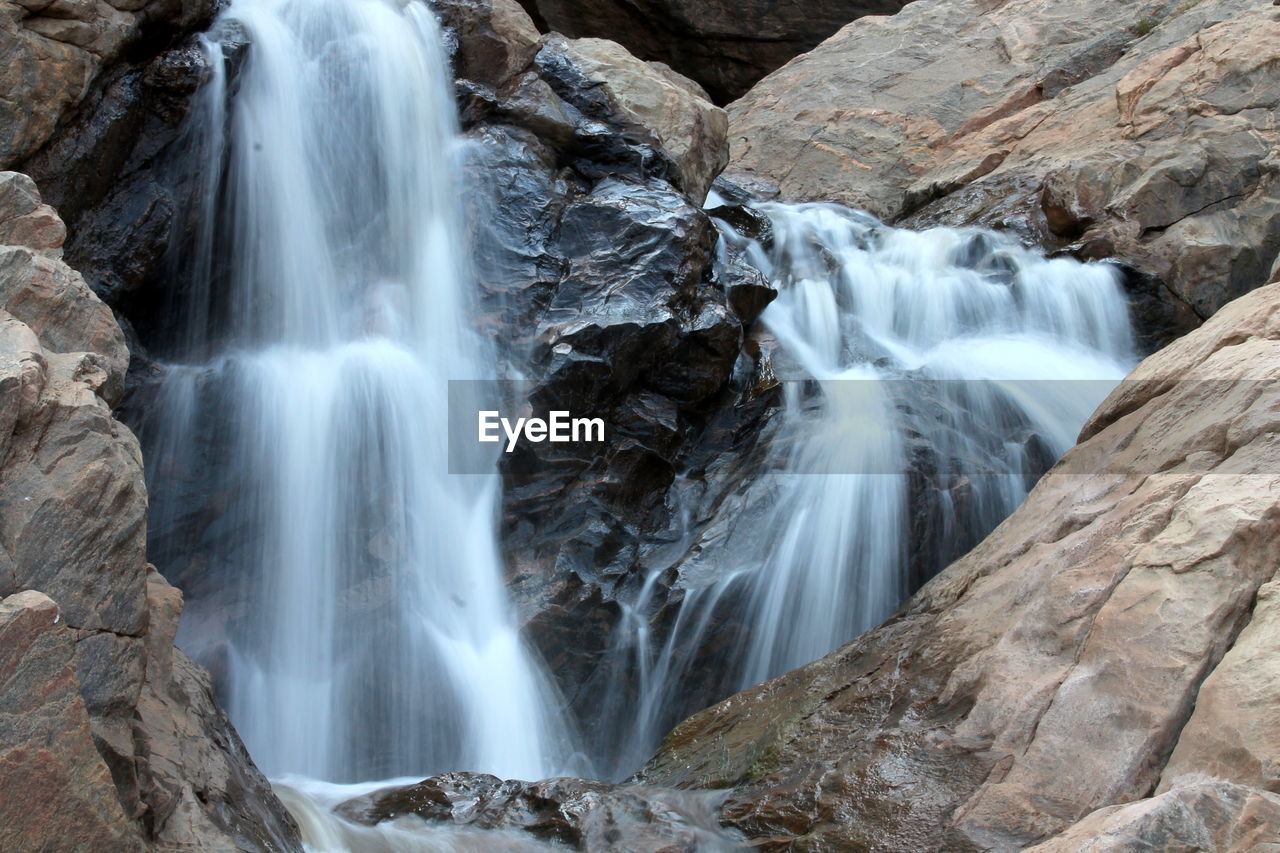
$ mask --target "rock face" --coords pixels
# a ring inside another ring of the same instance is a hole
[[[658,790],[641,786],[618,786],[588,780],[563,778],[535,783],[504,781],[489,775],[453,772],[405,787],[383,789],[339,805],[335,812],[348,820],[372,825],[410,815],[432,822],[483,830],[514,830],[565,849],[589,852],[614,849],[621,843],[632,853],[711,853],[739,849],[737,839],[716,825],[711,815],[717,795]]]
[[[599,719],[612,685],[626,695],[635,676],[606,654],[623,611],[619,600],[632,599],[649,574],[674,562],[664,551],[679,535],[675,493],[687,487],[711,505],[729,484],[714,472],[738,442],[748,447],[768,409],[767,395],[755,395],[758,356],[744,354],[753,324],[769,297],[746,298],[759,278],[733,259],[716,255],[716,230],[700,206],[727,153],[722,113],[692,83],[664,68],[640,62],[609,41],[545,36],[533,54],[527,46],[533,26],[512,1],[437,2],[443,21],[457,36],[456,66],[466,134],[472,141],[476,269],[488,308],[486,323],[514,369],[529,379],[525,394],[533,409],[589,412],[606,420],[606,444],[566,453],[552,445],[527,445],[505,460],[504,533],[515,596],[533,640],[546,657],[571,705],[585,719]],[[664,632],[680,601],[672,572],[656,585],[654,626]],[[530,55],[528,65],[495,78],[491,68],[472,59],[482,50],[501,56]],[[600,755],[618,752],[608,739],[624,736],[623,727],[593,731]],[[719,697],[689,692],[686,711]],[[672,724],[684,713],[672,707]]]
[[[1280,798],[1253,788],[1216,780],[1192,780],[1156,797],[1124,806],[1108,807],[1090,815],[1058,837],[1029,849],[1028,853],[1110,853],[1145,850],[1184,850],[1223,853],[1270,852],[1280,849]]]
[[[615,40],[642,59],[660,61],[703,84],[719,103],[726,103],[744,94],[754,83],[795,56],[811,48],[849,22],[862,16],[894,14],[907,0],[799,0],[733,2],[697,0],[521,0],[526,9],[548,28],[575,37],[602,37]]]
[[[1280,416],[1280,286],[1268,285],[1224,307],[1203,327],[1143,362],[1094,414],[1076,447],[1041,481],[1021,508],[969,554],[934,579],[893,619],[826,658],[727,700],[677,726],[640,778],[656,785],[732,788],[720,819],[752,837],[807,850],[1016,850],[1047,839],[1099,809],[1140,799],[1160,785],[1164,799],[1115,820],[1170,813],[1169,809],[1218,810],[1195,818],[1214,828],[1229,825],[1245,801],[1221,791],[1204,797],[1176,788],[1178,777],[1205,772],[1247,785],[1272,787],[1274,771],[1264,759],[1271,737],[1275,659],[1268,657],[1270,590],[1280,553],[1273,531],[1280,520],[1280,452],[1274,439]],[[1270,797],[1248,794],[1250,816],[1274,812]]]
[[[1267,278],[1280,250],[1276,112],[1280,90],[1280,8],[1250,0],[1113,3],[1102,0],[980,2],[976,0],[943,0],[909,5],[895,17],[857,20],[817,48],[773,74],[730,108],[733,169],[766,177],[790,200],[837,200],[907,225],[977,223],[1016,230],[1029,241],[1086,257],[1115,257],[1153,277],[1164,329],[1153,341],[1161,344]]]
[[[146,563],[146,498],[138,441],[112,416],[109,404],[119,397],[129,356],[109,309],[59,257],[64,227],[24,175],[0,172],[0,239],[24,243],[0,246],[0,596],[1,674],[0,706],[0,838],[5,849],[142,850],[156,844],[253,851],[297,849],[296,830],[212,700],[207,676],[173,647],[182,600]]]
[[[19,164],[47,143],[87,96],[101,73],[127,52],[162,43],[209,20],[216,4],[207,0],[130,0],[75,2],[38,0],[6,1],[0,9],[0,46],[5,57],[4,69],[0,71],[0,90],[6,94],[0,105],[0,169]]]

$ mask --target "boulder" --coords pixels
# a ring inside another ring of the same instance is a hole
[[[541,46],[541,36],[530,17],[515,0],[433,0],[432,4],[443,26],[450,32],[453,49],[453,71],[457,77],[498,89],[527,67]]]
[[[636,136],[673,165],[673,182],[699,203],[705,198],[711,183],[728,162],[726,113],[712,103],[696,85],[668,69],[638,60],[619,44],[601,39],[567,39],[554,33],[546,38],[536,60],[541,75],[556,94],[587,116],[614,125],[619,133]]]
[[[737,837],[715,825],[710,813],[717,796],[565,778],[536,782],[506,781],[484,774],[450,773],[407,786],[382,789],[338,805],[335,812],[348,820],[373,825],[412,814],[429,822],[490,831],[518,831],[533,839],[555,844],[557,849],[592,851],[615,849],[621,842],[630,853],[711,853],[738,849]]]
[[[138,440],[112,416],[110,405],[119,395],[130,356],[110,310],[58,256],[62,224],[25,176],[0,172],[0,236],[28,244],[0,246],[0,596],[1,672],[0,759],[6,767],[0,799],[0,838],[5,849],[142,850],[164,845],[226,850],[297,850],[296,828],[213,701],[206,675],[173,648],[182,598],[146,564],[146,497]]]
[[[1028,849],[1027,853],[1133,853],[1150,850],[1184,850],[1211,853],[1271,853],[1280,849],[1280,797],[1242,785],[1202,777],[1182,781],[1179,785],[1155,797],[1126,805],[1107,807],[1091,814],[1054,839]]]
[[[979,545],[928,584],[892,619],[826,658],[728,699],[678,725],[639,777],[654,785],[730,788],[720,819],[753,838],[818,850],[1017,850],[1051,838],[1098,809],[1144,798],[1168,772],[1240,773],[1240,782],[1256,786],[1266,741],[1229,756],[1194,743],[1202,727],[1188,728],[1207,678],[1217,683],[1205,696],[1206,726],[1225,713],[1222,702],[1242,681],[1226,656],[1233,651],[1265,694],[1274,663],[1260,660],[1268,614],[1263,586],[1273,580],[1280,551],[1273,529],[1280,520],[1280,472],[1274,433],[1280,425],[1280,285],[1259,288],[1225,307],[1201,328],[1143,362],[1094,414],[1074,449],[1042,479],[1023,505]],[[1269,720],[1253,703],[1237,712],[1223,740],[1246,736]]]
[[[112,775],[94,745],[88,713],[77,682],[75,665],[76,633],[50,598],[36,591],[23,591],[0,600],[0,847],[13,851],[56,849],[71,851],[107,850],[138,853],[147,849],[118,798]]]
[[[164,43],[178,33],[189,32],[210,20],[216,5],[212,0],[91,0],[55,0],[7,0],[0,8],[0,45],[6,61],[0,72],[0,90],[6,94],[0,108],[0,169],[20,164],[47,143],[82,103],[103,72],[131,50]]]
[[[731,107],[732,170],[773,180],[784,197],[795,200],[835,200],[905,225],[976,224],[1013,229],[1029,242],[1089,258],[1114,257],[1158,280],[1162,299],[1181,312],[1162,337],[1163,343],[1266,279],[1280,250],[1275,114],[1280,82],[1280,8],[1247,0],[1108,2],[1101,0],[981,2],[977,0],[941,0],[910,5],[892,18],[862,18],[772,75]]]
[[[641,59],[663,62],[705,86],[718,103],[726,103],[744,94],[754,83],[795,56],[811,48],[849,22],[862,16],[894,14],[909,0],[785,0],[752,0],[733,2],[697,0],[522,0],[524,6],[548,28],[572,37],[599,37],[617,41]]]

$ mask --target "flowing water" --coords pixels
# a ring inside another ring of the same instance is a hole
[[[909,545],[908,478],[913,465],[948,490],[937,494],[941,501],[962,494],[969,518],[946,512],[939,533],[959,535],[961,526],[980,528],[980,538],[1019,505],[1045,466],[1069,450],[1085,420],[1134,364],[1135,355],[1127,304],[1115,267],[1042,257],[997,234],[951,228],[915,232],[885,227],[869,216],[828,205],[763,205],[772,230],[772,246],[739,239],[749,258],[781,291],[763,320],[804,376],[817,384],[787,383],[787,415],[802,438],[793,441],[783,493],[775,503],[768,529],[775,543],[752,583],[754,638],[740,685],[753,684],[815,659],[888,617],[910,591],[904,546]],[[944,564],[967,547],[942,554]],[[926,441],[909,448],[912,436]]]
[[[691,534],[690,555],[678,565],[685,598],[671,633],[659,644],[652,636],[655,582],[669,567],[659,566],[632,604],[614,639],[614,653],[635,676],[639,702],[620,691],[612,705],[627,721],[610,772],[620,776],[646,758],[669,727],[695,708],[684,707],[681,694],[692,683],[716,682],[722,696],[813,661],[886,619],[918,585],[975,544],[1018,506],[1041,474],[1074,443],[1080,426],[1137,360],[1127,305],[1115,267],[1042,257],[1000,234],[970,229],[899,230],[885,226],[870,216],[833,205],[764,203],[754,209],[768,224],[765,234],[750,238],[721,221],[722,249],[736,251],[777,286],[779,296],[760,318],[776,342],[773,365],[783,384],[784,405],[772,438],[772,458],[714,522]],[[742,643],[711,664],[703,654],[717,625],[734,624]],[[709,209],[725,203],[713,195]]]
[[[200,463],[206,450],[191,440],[202,414],[232,425],[216,455],[222,470],[204,475],[235,496],[218,525],[227,531],[213,551],[244,580],[234,624],[226,628],[225,684],[230,715],[258,764],[270,775],[292,773],[340,783],[465,768],[533,780],[554,773],[568,750],[545,678],[522,645],[509,611],[496,539],[498,477],[448,475],[446,422],[447,380],[484,378],[494,359],[469,327],[470,295],[454,178],[458,153],[451,85],[435,20],[425,5],[366,0],[235,0],[207,41],[215,72],[206,87],[194,132],[204,137],[206,193],[187,265],[194,281],[187,311],[187,352],[205,360],[170,367],[158,404],[154,469]],[[200,298],[217,288],[229,304],[219,328]],[[189,621],[185,640],[198,645],[202,621]]]

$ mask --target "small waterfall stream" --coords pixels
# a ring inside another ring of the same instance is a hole
[[[770,460],[718,520],[690,535],[689,554],[677,567],[685,597],[672,631],[660,645],[652,638],[653,589],[666,564],[655,569],[615,635],[614,652],[638,682],[638,703],[620,689],[611,706],[628,722],[610,770],[621,776],[647,758],[669,727],[696,709],[682,706],[681,691],[691,682],[716,681],[723,696],[814,661],[884,620],[923,582],[982,539],[1019,505],[1040,475],[1071,446],[1087,417],[1137,361],[1127,303],[1114,266],[1045,258],[1001,234],[974,229],[901,230],[837,205],[762,203],[752,209],[767,225],[762,235],[748,237],[721,220],[722,250],[736,250],[778,288],[779,296],[760,318],[775,342],[774,369],[783,383],[784,407],[774,431]],[[746,643],[710,667],[700,656],[715,626],[732,624]],[[713,211],[726,202],[714,194],[706,206]]]
[[[762,319],[804,381],[786,383],[788,427],[801,436],[791,440],[786,475],[766,524],[772,545],[761,569],[752,574],[751,620],[755,636],[739,684],[744,687],[812,661],[887,618],[911,591],[906,552],[910,537],[909,475],[913,469],[930,477],[943,504],[943,532],[970,541],[942,552],[929,574],[956,558],[1016,508],[1045,468],[1069,449],[1085,420],[1136,361],[1126,300],[1113,266],[1045,258],[996,233],[951,228],[916,232],[890,228],[863,214],[828,205],[761,205],[771,225],[772,246],[723,231],[781,291]],[[963,499],[968,508],[957,515],[954,500]]]
[[[465,768],[536,780],[555,772],[567,748],[542,672],[523,647],[508,607],[496,537],[498,477],[448,475],[446,428],[447,381],[484,378],[494,360],[469,326],[471,297],[454,180],[458,142],[451,86],[435,17],[423,4],[360,0],[235,0],[207,40],[217,73],[206,87],[197,132],[205,137],[207,195],[188,267],[207,294],[219,287],[231,300],[220,335],[211,334],[214,313],[197,299],[189,306],[187,352],[205,360],[172,366],[158,400],[159,440],[151,468],[202,464],[202,449],[189,440],[199,412],[228,411],[230,429],[209,482],[230,482],[222,555],[244,585],[237,622],[227,630],[229,712],[256,761],[269,775],[292,773],[340,783]],[[157,516],[179,511],[158,501]]]

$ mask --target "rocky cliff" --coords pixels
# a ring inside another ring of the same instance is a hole
[[[141,850],[157,848],[296,850],[296,830],[214,701],[207,676],[173,645],[183,598],[146,562],[146,496],[139,443],[110,413],[121,392],[130,355],[110,310],[60,258],[65,226],[24,174],[0,172],[0,564],[0,846],[7,850]]]
[[[732,169],[761,175],[789,200],[837,200],[907,225],[976,223],[1015,230],[1028,241],[1088,258],[1114,257],[1148,277],[1134,283],[1151,345],[1166,342],[1267,278],[1280,253],[1280,204],[1277,200],[1277,101],[1280,85],[1280,8],[1254,0],[1174,0],[1167,2],[931,0],[910,5],[894,17],[861,19],[766,79],[730,108]]]
[[[1268,746],[1274,738],[1275,663],[1272,656],[1271,587],[1280,555],[1273,532],[1280,517],[1277,378],[1280,370],[1280,284],[1270,284],[1226,306],[1201,328],[1143,362],[1095,413],[1076,447],[1042,480],[1022,507],[981,544],[932,581],[895,617],[827,658],[727,700],[679,725],[641,775],[648,783],[732,789],[720,818],[775,850],[1018,850],[1044,841],[1043,850],[1121,850],[1135,835],[1190,845],[1205,837],[1222,840],[1191,849],[1244,850],[1280,843],[1275,777]]]

